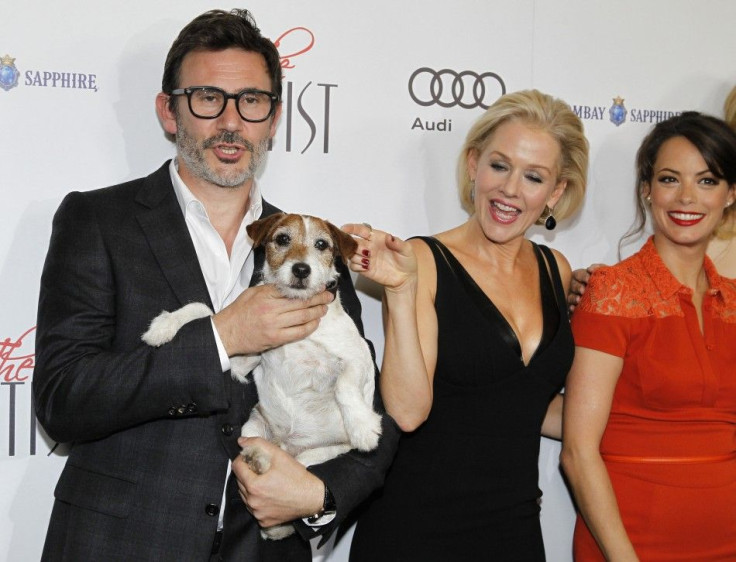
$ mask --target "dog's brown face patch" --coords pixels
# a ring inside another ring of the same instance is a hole
[[[266,261],[264,267],[264,283],[274,283],[283,294],[291,298],[309,298],[327,286],[332,285],[339,276],[333,264],[339,251],[334,232],[341,232],[327,222],[315,217],[291,214],[265,218],[263,223],[256,221],[248,231],[255,244],[262,243],[266,251]]]
[[[281,268],[286,261],[304,261],[316,260],[322,263],[324,267],[329,267],[335,259],[335,244],[325,222],[318,218],[298,215],[287,215],[274,226],[266,242],[267,248],[267,259],[273,270]]]

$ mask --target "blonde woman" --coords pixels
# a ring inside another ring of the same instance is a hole
[[[539,520],[538,454],[541,434],[560,438],[562,397],[558,394],[572,360],[573,346],[565,302],[571,267],[561,254],[530,242],[525,236],[530,226],[541,223],[550,228],[579,208],[585,189],[588,149],[581,121],[564,102],[533,90],[504,95],[483,114],[469,132],[459,160],[461,202],[470,216],[465,223],[440,234],[404,242],[363,225],[346,225],[346,230],[358,237],[360,248],[350,267],[385,286],[385,349],[380,384],[387,411],[405,432],[383,491],[358,522],[351,551],[351,561],[432,561],[467,560],[542,561],[545,557]]]

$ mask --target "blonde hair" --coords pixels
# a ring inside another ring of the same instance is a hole
[[[728,95],[724,103],[724,119],[731,128],[736,130],[736,87],[735,85]]]
[[[726,240],[736,237],[736,219],[734,215],[733,204],[724,212],[724,218],[722,224],[716,231],[715,237]],[[724,120],[732,129],[736,130],[736,86],[734,86],[726,98],[724,104]]]
[[[486,147],[496,129],[505,122],[515,120],[529,126],[543,130],[552,136],[560,147],[560,163],[557,181],[566,181],[567,185],[563,194],[554,209],[554,215],[559,220],[569,217],[576,211],[582,202],[586,187],[588,163],[588,142],[585,136],[581,120],[565,102],[536,90],[525,90],[500,96],[474,124],[469,131],[459,157],[458,168],[459,192],[462,206],[470,215],[475,211],[471,197],[473,183],[469,175],[467,162],[468,156],[474,152],[480,155]],[[544,219],[540,217],[536,224],[544,223]]]

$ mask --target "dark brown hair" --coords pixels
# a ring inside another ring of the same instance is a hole
[[[637,153],[636,162],[636,192],[637,212],[634,225],[619,241],[619,253],[624,242],[642,232],[646,223],[645,187],[651,184],[655,162],[662,145],[667,141],[676,137],[683,137],[697,148],[711,173],[718,178],[724,180],[730,185],[736,185],[736,133],[722,120],[712,116],[693,111],[688,111],[658,123],[644,139]],[[729,206],[724,211],[724,221],[734,210],[734,206]]]
[[[262,36],[251,14],[246,10],[235,9],[229,12],[221,10],[211,10],[197,17],[183,28],[169,50],[165,63],[162,81],[162,91],[167,94],[179,87],[180,71],[183,60],[187,54],[193,51],[219,51],[231,48],[239,48],[249,52],[259,53],[264,57],[271,83],[272,92],[281,99],[282,89],[280,56],[275,46],[269,39]],[[171,109],[176,110],[172,97],[169,102]]]

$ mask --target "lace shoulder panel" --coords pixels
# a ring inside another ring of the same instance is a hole
[[[580,309],[589,312],[606,315],[630,318],[639,318],[648,316],[652,314],[652,297],[655,289],[650,279],[633,260],[628,259],[614,266],[598,268],[592,275],[579,305]]]
[[[721,277],[719,287],[722,299],[715,299],[714,304],[714,313],[723,321],[730,324],[736,323],[736,280]]]

